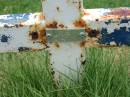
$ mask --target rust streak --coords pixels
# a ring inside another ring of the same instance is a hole
[[[98,37],[98,36],[100,33],[100,31],[91,29],[92,28],[86,27],[85,30],[85,32],[87,32],[89,37]]]
[[[63,24],[59,24],[60,29],[61,28],[64,28],[64,25]]]
[[[120,18],[120,16],[114,15],[107,15],[105,16],[101,16],[100,20],[107,20],[114,19],[115,20]]]
[[[49,28],[57,28],[58,23],[55,21],[54,21],[50,23],[46,23],[46,27]]]
[[[80,0],[79,2],[79,9],[83,8],[82,7],[81,5],[82,5]]]
[[[109,12],[108,15],[112,15],[123,16],[130,16],[130,9],[115,9],[113,10],[111,11],[113,12]]]
[[[35,24],[34,26],[30,26],[29,36],[34,43],[37,42],[41,43],[42,44],[46,44],[47,41],[45,28],[41,26],[39,25],[41,24]]]
[[[96,38],[89,38],[85,40],[80,43],[80,47],[82,48],[89,47],[98,47],[99,43],[97,41],[99,40]]]
[[[85,39],[84,41],[80,42],[80,47],[82,47],[80,48],[85,47],[86,41]]]
[[[100,45],[102,44],[98,45],[98,48],[112,48],[110,47],[114,48],[115,46],[115,48],[119,46],[113,45]]]
[[[45,18],[44,14],[42,13],[40,13],[39,17],[39,21],[42,20],[46,19]]]
[[[42,44],[46,44],[47,43],[46,32],[44,27],[40,29],[39,32],[39,38],[38,39]]]
[[[38,38],[38,33],[39,32],[35,31],[33,32],[32,32],[29,34],[32,38],[32,40],[37,40]]]
[[[57,42],[55,42],[54,45],[56,48],[60,48],[60,44]]]
[[[78,20],[73,23],[75,27],[85,27],[86,26],[86,22],[84,20],[80,19],[81,20]]]
[[[85,8],[83,11],[83,15],[85,16],[89,16],[90,14]]]

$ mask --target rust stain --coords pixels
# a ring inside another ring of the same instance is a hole
[[[57,28],[58,24],[56,21],[54,21],[50,23],[46,23],[46,27],[49,28]]]
[[[78,4],[78,8],[81,9],[82,7],[82,2],[80,1],[75,1],[71,2],[74,4]]]
[[[130,9],[126,9],[116,8],[118,9],[113,9],[112,11],[108,13],[108,15],[112,15],[123,16],[130,16]]]
[[[44,20],[45,18],[44,14],[42,13],[40,13],[38,20],[39,18],[39,22],[40,20]]]
[[[37,40],[38,38],[38,33],[39,32],[35,31],[33,32],[32,32],[29,34],[32,38],[32,40]]]
[[[23,27],[25,26],[21,23],[20,22],[19,27]]]
[[[32,26],[30,26],[29,36],[31,40],[35,43],[36,42],[38,42],[42,44],[46,44],[47,43],[46,32],[44,26],[43,28],[40,24],[36,24]]]
[[[82,7],[82,4],[80,0],[79,2],[79,9],[83,8]]]
[[[105,16],[101,16],[100,20],[108,20],[112,19],[117,20],[121,17],[120,16],[114,15],[107,15]]]
[[[24,23],[23,25],[21,22],[19,24],[15,24],[16,29],[17,28],[22,27],[24,27]]]
[[[105,15],[100,17],[100,20],[108,20],[113,19],[114,20],[118,20],[123,17],[125,17],[130,18],[130,9],[120,8],[115,8],[117,9],[112,9],[111,12],[109,12],[105,13]]]
[[[60,7],[58,6],[56,7],[57,11],[60,11]]]
[[[80,47],[82,47],[80,48],[85,47],[86,43],[86,40],[82,40],[84,41],[80,42]]]
[[[62,24],[59,24],[60,29],[61,28],[62,28],[66,27]]]
[[[35,51],[41,51],[45,48],[41,49],[36,49],[33,48],[30,50],[34,52]]]
[[[83,15],[85,16],[89,16],[90,14],[85,8],[83,11]]]
[[[4,28],[15,28],[13,27],[17,28],[25,26],[21,23],[18,24],[10,25],[6,24],[5,23]]]
[[[86,27],[85,30],[85,32],[87,32],[89,37],[99,37],[97,36],[101,33],[100,32],[99,30],[94,30],[88,27]]]
[[[78,20],[73,23],[75,27],[85,27],[86,26],[86,22],[82,19]]]
[[[99,43],[97,42],[98,40],[98,38],[89,38],[85,40],[80,43],[80,47],[82,48],[89,47],[98,47]]]
[[[38,40],[43,44],[46,44],[47,43],[46,32],[45,28],[44,27],[40,29],[39,32],[39,36]]]
[[[100,48],[112,48],[110,47],[114,48],[115,46],[115,48],[119,46],[113,45],[101,45],[101,44],[97,46]]]
[[[56,48],[60,48],[60,44],[57,42],[55,42],[54,45]]]

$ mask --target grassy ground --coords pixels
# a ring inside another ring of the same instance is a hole
[[[93,48],[88,48],[90,49],[86,49],[86,55],[87,61],[83,66],[83,74],[82,72],[81,77],[82,78],[77,81],[69,80],[68,78],[69,83],[60,84],[57,86],[53,80],[53,77],[49,68],[48,53],[44,51],[40,52],[32,52],[16,53],[0,54],[0,97],[130,97],[129,92],[129,88],[128,69],[128,65],[130,62],[129,58],[126,58],[126,54],[128,54],[128,50],[127,52],[125,47],[120,49],[116,48],[111,49]]]
[[[0,54],[0,97],[130,97],[130,85],[128,73],[128,66],[130,63],[130,49],[128,48],[111,48],[113,49],[107,48],[88,48],[90,49],[86,49],[86,57],[87,61],[86,62],[83,66],[83,72],[81,75],[81,79],[78,81],[69,81],[70,83],[55,85],[55,82],[53,81],[53,77],[49,68],[49,58],[48,53],[44,51],[32,52],[14,53],[10,53]],[[40,11],[41,7],[40,0],[0,0],[0,14],[7,13],[16,13],[31,12]],[[86,8],[103,7],[129,6],[130,5],[130,1],[128,0],[90,0],[84,0],[84,4]],[[29,2],[32,1],[34,2]]]

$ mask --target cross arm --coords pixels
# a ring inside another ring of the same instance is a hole
[[[82,44],[87,47],[90,46],[118,46],[125,45],[129,46],[130,44],[130,8],[121,8],[107,9],[101,8],[99,9],[85,9],[83,10],[83,14],[80,20],[79,21],[75,21],[73,24],[69,25],[71,27],[66,27],[62,24],[57,24],[59,23],[55,21],[51,23],[46,23],[44,15],[41,13],[32,13],[18,14],[0,15],[0,50],[1,52],[10,51],[32,50],[34,50],[45,49],[47,40],[46,33],[46,29],[50,29],[50,27],[54,29],[78,29],[82,28],[84,29],[85,37],[87,34],[86,40],[81,43]]]

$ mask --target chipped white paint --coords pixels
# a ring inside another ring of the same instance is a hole
[[[81,18],[86,22],[87,26],[91,28],[92,29],[99,30],[100,32],[102,28],[106,28],[109,34],[113,33],[116,28],[117,30],[121,28],[119,27],[126,27],[128,29],[130,26],[130,21],[127,22],[129,23],[120,23],[123,18],[126,18],[122,16],[122,18],[120,15],[120,20],[118,19],[119,17],[119,15],[116,19],[115,16],[113,16],[109,17],[111,16],[107,14],[110,13],[112,9],[105,9],[101,8],[103,9],[88,9],[84,10],[85,15]],[[111,20],[114,21],[109,24],[106,24],[105,22],[109,21],[107,20]],[[122,8],[120,9],[124,9],[126,8]],[[105,18],[105,19],[103,18],[104,16]],[[99,21],[96,21],[97,20]]]
[[[84,13],[88,15],[84,15],[82,18],[86,20],[95,21],[97,19],[101,18],[101,16],[107,15],[105,13],[111,12],[111,9],[107,8],[109,9],[99,8],[101,9],[84,9]]]
[[[109,43],[112,45],[116,45],[117,44],[113,41]]]
[[[63,75],[65,75],[71,78],[72,79],[77,79],[79,77],[80,73],[81,64],[82,58],[81,60],[81,55],[83,52],[83,47],[82,49],[79,45],[79,43],[71,42],[67,43],[62,43],[58,44],[61,46],[58,48],[52,44],[50,44],[49,52],[51,53],[51,60],[50,60],[55,72],[55,78],[58,79],[60,77],[66,77]]]
[[[18,50],[20,47],[24,47],[34,49],[42,49],[46,47],[44,46],[39,43],[32,43],[34,42],[30,40],[29,37],[28,33],[30,29],[29,28],[28,26],[23,26],[25,27],[14,28],[16,27],[10,28],[0,28],[0,37],[1,35],[0,41],[2,37],[2,35],[3,35],[9,38],[3,40],[6,42],[0,42],[0,52],[18,52]]]
[[[58,47],[60,48],[54,47],[50,45],[49,51],[51,54],[50,58],[52,66],[53,66],[55,72],[55,78],[62,76],[63,77],[65,75],[71,78],[77,78],[77,76],[78,76],[81,64],[81,59],[80,61],[82,49],[80,47],[80,40],[79,43],[74,42],[70,41],[71,42],[65,42],[57,41],[59,46],[61,47]],[[42,4],[43,8],[43,12],[45,16],[46,24],[50,24],[54,22],[56,22],[56,25],[63,25],[63,29],[64,28],[70,29],[74,28],[74,24],[75,22],[80,20],[81,19],[83,4],[82,0],[48,0],[43,0]],[[79,37],[81,37],[80,34],[79,32]],[[68,32],[66,31],[68,30],[64,29],[65,31]],[[69,37],[67,38],[72,38],[70,37]]]
[[[36,24],[43,22],[44,22],[43,18],[41,21],[39,18],[42,14],[43,13],[26,13],[24,14],[14,14],[0,15],[0,27],[4,27],[5,24],[9,26],[12,26],[16,24],[21,24],[25,26],[28,26]]]
[[[45,26],[45,20],[40,20],[39,17],[43,14],[41,13],[36,13],[29,15],[29,19],[26,21],[21,23],[24,25],[32,25],[41,23],[42,25],[44,23]]]
[[[63,27],[68,27],[72,28],[73,27],[73,23],[76,21],[78,21],[81,17],[82,11],[81,11],[83,7],[83,3],[82,0],[43,0],[42,4],[43,8],[43,12],[45,16],[46,23],[53,23],[54,21],[58,23],[59,25],[62,24],[65,26]]]

